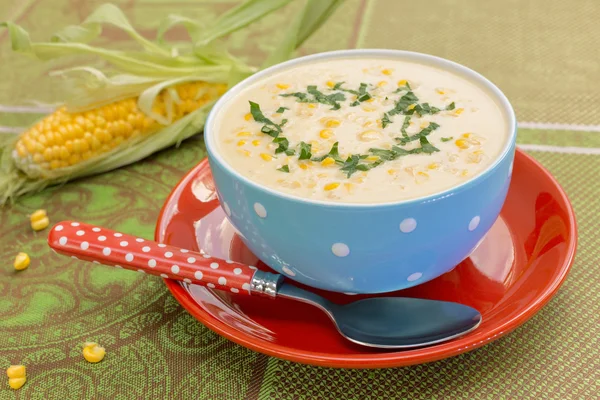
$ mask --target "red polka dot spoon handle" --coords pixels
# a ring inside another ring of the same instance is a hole
[[[133,270],[162,277],[229,291],[235,293],[276,295],[283,276],[259,271],[253,266],[249,266],[228,260],[214,258],[208,255],[154,242],[104,228],[77,222],[65,221],[57,224],[51,229],[48,239],[49,246],[58,253],[79,259],[116,267]]]

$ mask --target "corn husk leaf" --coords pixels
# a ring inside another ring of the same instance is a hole
[[[59,31],[52,36],[51,41],[53,42],[88,43],[100,35],[102,31],[102,25],[111,25],[124,31],[144,48],[146,52],[160,54],[169,56],[169,52],[165,49],[141,36],[133,27],[125,15],[119,8],[112,4],[104,4],[100,6],[86,18],[82,24],[74,26],[69,26]]]
[[[47,186],[61,184],[73,179],[102,173],[140,160],[159,150],[175,145],[202,130],[207,116],[216,99],[173,123],[169,106],[180,101],[173,86],[180,83],[197,81],[234,84],[255,72],[257,68],[246,64],[229,53],[217,40],[256,21],[288,4],[292,0],[248,0],[226,12],[210,26],[206,27],[186,17],[170,15],[161,22],[155,43],[142,37],[133,27],[122,12],[114,5],[106,4],[99,7],[80,25],[66,27],[58,31],[49,42],[33,42],[25,29],[11,22],[2,22],[0,26],[8,29],[13,50],[43,60],[76,55],[92,55],[108,63],[106,69],[83,65],[52,73],[65,79],[65,87],[69,94],[66,104],[71,112],[89,110],[127,98],[135,97],[140,110],[163,125],[158,127],[156,132],[125,142],[117,148],[72,166],[44,172],[43,177],[30,177],[18,168],[12,155],[18,134],[0,134],[0,205],[21,195],[41,190]],[[275,63],[289,58],[298,46],[318,28],[341,2],[333,0],[305,0],[304,7],[265,64]],[[100,48],[90,44],[101,34],[102,26],[107,24],[119,28],[131,36],[142,48],[138,51],[124,51]],[[171,45],[164,40],[164,34],[177,25],[184,25],[191,39],[189,44]],[[160,92],[167,92],[167,117],[154,113],[151,108]]]
[[[164,38],[165,34],[173,28],[179,25],[183,25],[187,31],[192,43],[198,40],[203,29],[205,29],[205,26],[197,21],[187,17],[178,15],[170,14],[163,20],[161,22],[157,30],[157,34],[156,38],[157,42],[163,45],[167,45],[167,44]]]
[[[343,0],[306,0],[304,7],[300,13],[296,16],[289,26],[287,31],[280,43],[264,62],[262,66],[264,68],[280,63],[292,57],[296,49],[301,46],[308,37],[319,28],[334,11],[338,7],[342,4]]]
[[[248,0],[228,11],[219,17],[213,25],[203,32],[195,43],[195,46],[201,48],[215,40],[240,29],[246,26],[268,14],[290,3],[292,0]]]

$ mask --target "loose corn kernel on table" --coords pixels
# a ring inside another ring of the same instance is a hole
[[[357,47],[399,48],[424,52],[455,60],[481,72],[503,89],[515,107],[520,125],[518,143],[551,170],[565,188],[579,217],[580,249],[571,274],[554,299],[531,320],[509,335],[483,348],[449,359],[414,367],[373,371],[335,370],[299,365],[258,354],[223,339],[194,320],[172,298],[159,278],[92,265],[54,255],[46,245],[47,230],[32,231],[29,215],[38,209],[46,209],[50,221],[81,220],[151,239],[158,211],[173,186],[205,153],[201,138],[190,139],[179,148],[167,150],[129,167],[92,178],[84,179],[20,200],[16,205],[0,210],[0,253],[4,262],[0,272],[0,368],[23,364],[27,370],[26,383],[18,390],[10,389],[6,375],[0,385],[0,399],[320,399],[593,399],[600,393],[600,329],[597,323],[600,312],[600,232],[597,218],[600,206],[600,136],[600,92],[596,90],[599,67],[597,44],[600,40],[600,27],[596,21],[600,6],[597,2],[568,0],[516,2],[486,2],[467,0],[460,3],[432,0],[425,11],[417,2],[382,0],[347,0],[329,23],[304,46],[302,53]],[[24,126],[41,117],[44,110],[35,106],[21,107],[24,100],[55,101],[45,67],[12,54],[5,30],[0,32],[0,132]],[[77,22],[95,7],[84,2],[56,1],[18,3],[0,0],[0,20],[13,19],[31,30],[33,37],[46,37],[58,27]],[[154,36],[157,28],[153,23],[170,11],[209,22],[214,15],[199,12],[207,6],[194,1],[134,0],[127,3],[127,13],[146,36]],[[279,13],[253,29],[253,35],[233,35],[234,49],[257,61],[290,16]],[[81,351],[86,342],[95,342],[106,349],[103,360],[94,364],[85,360]],[[16,272],[12,264],[18,252],[30,255],[29,268]],[[130,45],[127,38],[108,30],[105,39],[125,48]],[[230,2],[210,2],[216,12],[231,7]]]

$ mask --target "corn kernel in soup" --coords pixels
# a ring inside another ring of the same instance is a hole
[[[354,58],[323,61],[301,65],[276,73],[246,88],[219,111],[214,127],[218,151],[231,167],[250,180],[278,191],[308,199],[349,203],[385,203],[421,197],[443,191],[471,179],[486,169],[500,154],[508,137],[506,119],[498,106],[486,91],[463,77],[432,66],[390,59]]]

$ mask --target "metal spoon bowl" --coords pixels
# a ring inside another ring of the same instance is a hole
[[[367,298],[343,305],[336,304],[316,294],[288,284],[284,283],[278,289],[278,296],[301,301],[315,306],[323,310],[334,323],[340,334],[349,340],[363,346],[391,349],[421,347],[443,342],[463,335],[477,328],[482,320],[481,314],[474,308],[457,303],[423,299],[392,297]]]

